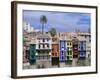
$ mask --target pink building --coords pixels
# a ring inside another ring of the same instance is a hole
[[[28,63],[29,62],[29,58],[28,60],[29,56],[28,58],[29,51],[25,45],[23,48],[23,63]]]

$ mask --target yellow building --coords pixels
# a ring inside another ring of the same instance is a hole
[[[66,44],[67,49],[66,47],[67,51],[66,53],[67,61],[72,61],[73,57],[72,45],[72,41],[69,37],[69,40],[67,37]]]

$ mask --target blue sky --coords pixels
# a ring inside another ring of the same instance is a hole
[[[23,10],[23,21],[28,22],[26,23],[30,23],[30,25],[36,29],[37,29],[41,31],[42,27],[41,28],[42,24],[40,23],[40,19],[41,15],[45,15],[47,18],[47,22],[45,26],[44,31],[49,31],[51,27],[54,27],[55,28],[57,32],[72,32],[76,29],[74,28],[79,28],[81,32],[87,32],[89,27],[91,26],[90,23],[91,25],[90,21],[91,23],[91,14],[89,13],[82,13],[68,12],[56,12],[42,11],[27,10]]]

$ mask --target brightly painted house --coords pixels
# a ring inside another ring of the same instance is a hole
[[[28,50],[27,46],[23,46],[23,63],[28,63],[29,61],[29,48]]]
[[[30,41],[28,33],[24,30],[23,31],[23,62],[25,66],[28,62],[29,64],[29,43]]]
[[[30,44],[29,47],[29,62],[31,65],[36,63],[36,44]]]
[[[59,65],[59,44],[52,44],[52,54],[51,52],[52,56],[52,65]]]
[[[67,61],[72,61],[73,57],[72,44],[72,40],[71,39],[67,39],[66,42],[67,52],[66,50]]]
[[[73,37],[72,42],[72,46],[73,54],[73,58],[78,58],[78,41],[77,37]]]
[[[59,61],[62,62],[66,62],[66,40],[59,40]]]
[[[85,38],[79,37],[78,42],[78,59],[81,60],[86,59],[86,42]]]

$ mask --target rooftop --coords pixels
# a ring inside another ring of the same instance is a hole
[[[37,36],[37,39],[43,39],[47,38],[50,39],[50,36],[46,34],[41,34]]]

